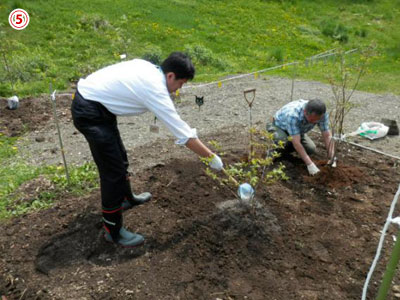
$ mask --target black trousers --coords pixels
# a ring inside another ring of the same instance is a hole
[[[117,119],[115,115],[110,112],[99,102],[84,99],[77,90],[71,106],[71,111],[74,125],[85,137],[89,145],[93,157],[98,169],[100,177],[101,196],[105,229],[112,235],[114,239],[118,239],[120,229],[122,225],[122,216],[121,205],[124,199],[132,197],[132,193],[130,185],[128,169],[129,164],[126,151],[122,141],[120,135],[117,125]]]

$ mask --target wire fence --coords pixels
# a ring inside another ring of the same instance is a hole
[[[182,90],[197,88],[214,85],[218,85],[220,87],[223,82],[231,81],[242,78],[256,75],[268,72],[273,70],[280,69],[290,66],[303,64],[303,63],[307,66],[313,63],[325,58],[337,56],[341,52],[336,49],[332,49],[327,51],[308,57],[303,61],[299,61],[291,62],[271,67],[255,71],[248,73],[235,76],[228,78],[207,83],[198,85],[187,85],[182,88]],[[358,47],[347,51],[342,54],[347,55],[358,51]]]
[[[221,88],[222,83],[234,80],[252,76],[256,77],[261,74],[271,71],[297,65],[304,64],[305,66],[309,66],[317,62],[325,59],[330,57],[334,57],[340,54],[347,55],[358,51],[358,47],[341,53],[337,48],[334,48],[317,54],[306,58],[302,61],[298,61],[290,62],[274,66],[235,76],[202,84],[198,84],[186,85],[179,90],[183,91],[205,87],[215,85]],[[63,93],[57,95],[61,96],[71,96],[73,93]],[[177,91],[177,96],[179,95],[180,91]]]

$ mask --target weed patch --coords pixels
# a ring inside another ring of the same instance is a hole
[[[64,168],[60,166],[55,166],[33,167],[26,164],[21,159],[15,160],[18,149],[14,145],[17,138],[10,138],[0,134],[0,160],[1,164],[0,171],[0,219],[8,218],[14,216],[26,213],[33,210],[50,207],[54,201],[63,195],[70,194],[79,196],[87,193],[98,187],[98,175],[96,167],[92,164],[87,163],[80,166],[75,166],[70,169],[70,185],[67,181]]]

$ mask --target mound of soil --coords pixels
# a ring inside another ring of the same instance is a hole
[[[4,134],[11,137],[15,136],[19,136],[24,133],[30,131],[34,131],[45,126],[51,119],[52,122],[54,117],[53,112],[53,105],[49,97],[44,96],[40,98],[33,98],[21,99],[20,102],[19,108],[15,110],[10,110],[6,108],[7,106],[6,101],[0,101],[0,125],[0,133]],[[71,96],[61,96],[57,98],[57,118],[60,119],[70,118],[70,112],[69,108],[71,104]]]
[[[229,188],[219,186],[204,174],[204,166],[192,156],[173,158],[136,173],[133,183],[136,191],[147,190],[153,192],[153,201],[143,206],[134,208],[124,214],[125,225],[132,230],[138,231],[146,237],[146,245],[133,249],[124,249],[105,242],[102,236],[99,191],[85,198],[66,196],[58,201],[53,208],[10,220],[0,232],[1,258],[0,294],[10,299],[280,299],[359,299],[364,281],[375,252],[381,228],[400,180],[400,173],[393,159],[383,160],[381,156],[354,148],[345,148],[336,170],[323,164],[323,155],[316,157],[320,159],[321,176],[309,178],[305,167],[297,156],[287,156],[279,159],[285,166],[289,180],[258,189],[256,196],[257,206],[249,207],[238,202]],[[233,144],[229,149],[225,162],[244,155],[246,150]],[[385,258],[379,265],[373,281],[380,281],[385,264]],[[393,242],[387,238],[384,255],[387,259]],[[376,284],[370,287],[371,298],[377,289]],[[226,139],[234,139],[234,133],[225,135]]]

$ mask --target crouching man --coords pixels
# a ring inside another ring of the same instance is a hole
[[[328,154],[329,160],[332,161],[333,151],[333,142],[331,145],[331,133],[329,129],[329,117],[324,103],[320,100],[303,100],[301,99],[287,104],[277,111],[271,123],[267,123],[267,131],[274,134],[274,140],[277,142],[281,141],[285,142],[284,152],[292,152],[294,149],[299,155],[305,164],[310,175],[315,175],[320,171],[313,161],[311,160],[310,155],[316,152],[316,146],[306,133],[313,129],[315,125],[318,125],[321,131]],[[287,141],[290,135],[292,141]]]

